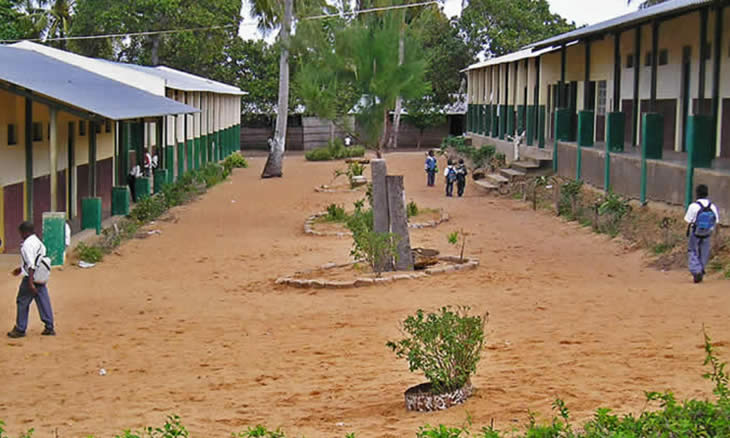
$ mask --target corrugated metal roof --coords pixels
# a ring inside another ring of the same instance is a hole
[[[712,0],[669,0],[669,1],[647,8],[643,9],[592,25],[588,26],[541,41],[527,46],[527,48],[538,49],[559,45],[591,36],[604,33],[608,31],[639,24],[646,21],[664,16],[677,14],[699,8],[714,1]]]
[[[244,95],[245,93],[236,87],[184,72],[164,66],[160,66],[154,67],[100,60],[106,62],[125,67],[161,78],[165,81],[167,87],[173,89],[190,92],[208,92],[221,94],[238,95]]]
[[[498,57],[488,59],[488,60],[473,64],[461,71],[466,71],[484,68],[493,65],[497,65],[527,59],[534,58],[559,49],[549,48],[536,51],[528,48],[519,51]]]
[[[108,119],[119,120],[198,112],[196,108],[179,103],[167,98],[158,96],[90,72],[34,51],[4,46],[0,46],[0,80],[7,82]]]

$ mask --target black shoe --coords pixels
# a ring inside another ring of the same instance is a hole
[[[694,274],[693,273],[694,283],[701,283],[703,280],[703,274],[701,273],[697,273],[699,274]]]
[[[14,327],[11,331],[7,333],[7,336],[10,338],[16,339],[17,338],[21,338],[25,336],[25,333],[18,330]]]
[[[56,334],[55,330],[53,329],[46,328],[41,334],[43,336],[55,336]]]

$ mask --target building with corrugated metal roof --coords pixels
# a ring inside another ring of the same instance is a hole
[[[157,152],[161,163],[153,178],[141,180],[143,189],[173,181],[188,170],[196,169],[210,161],[219,161],[240,147],[240,97],[243,92],[237,88],[164,67],[142,67],[93,59],[32,43],[25,42],[7,46],[0,46],[0,124],[0,252],[15,251],[19,243],[17,225],[24,220],[32,220],[41,231],[42,212],[63,211],[76,229],[81,228],[85,202],[101,204],[101,218],[126,213],[129,195],[126,185],[127,173],[136,164],[143,164],[145,151]]]
[[[559,175],[583,180],[599,188],[608,188],[644,203],[651,200],[680,205],[692,202],[694,184],[706,183],[727,219],[730,208],[730,37],[723,26],[730,21],[728,0],[670,0],[664,3],[534,43],[517,52],[467,66],[468,92],[467,132],[475,145],[494,144],[511,160],[517,159],[510,137],[524,133],[525,142],[520,161],[530,161],[525,167],[551,161],[554,169]]]

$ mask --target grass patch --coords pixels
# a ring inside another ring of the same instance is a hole
[[[655,244],[650,248],[651,252],[655,255],[660,255],[669,252],[674,249],[674,245],[669,244],[665,242],[660,242]]]

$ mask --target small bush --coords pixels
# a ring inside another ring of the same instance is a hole
[[[583,182],[579,180],[574,180],[566,183],[561,186],[560,195],[560,199],[558,205],[558,214],[569,218],[569,220],[573,220],[577,218],[578,214],[578,207],[581,197]]]
[[[439,151],[442,156],[448,153],[450,149],[471,161],[474,168],[480,168],[486,166],[495,155],[496,151],[496,146],[488,145],[477,148],[466,145],[464,137],[449,136],[443,140]]]
[[[229,175],[233,168],[247,168],[248,166],[247,160],[245,158],[240,152],[235,152],[226,158],[223,162],[223,167]]]
[[[357,212],[350,217],[347,222],[347,226],[353,234],[353,247],[350,254],[357,260],[364,260],[372,269],[375,274],[379,277],[382,273],[383,268],[393,260],[397,259],[397,245],[400,237],[392,233],[381,233],[373,231],[373,214],[371,209],[365,212]]]
[[[485,340],[484,331],[487,316],[469,316],[469,307],[460,307],[455,310],[449,307],[444,307],[439,312],[426,314],[421,310],[403,322],[402,330],[407,337],[398,341],[389,341],[386,345],[400,358],[404,358],[408,361],[410,371],[422,371],[431,385],[431,390],[436,394],[446,393],[461,388],[470,381],[470,376],[476,372],[476,368],[481,356],[481,351]]]
[[[448,427],[444,425],[440,425],[436,427],[428,425],[420,427],[420,428],[416,436],[418,438],[461,438],[469,435],[468,430],[456,427]]]
[[[325,146],[313,149],[305,153],[306,160],[311,161],[327,161],[347,158],[362,157],[365,155],[365,148],[361,146],[357,146],[345,147],[341,139],[337,139],[331,141]]]
[[[342,222],[346,221],[347,217],[344,207],[334,204],[330,204],[327,208],[327,214],[325,217],[327,221],[334,222]]]
[[[90,246],[83,243],[79,243],[75,250],[79,257],[79,259],[88,263],[97,263],[102,260],[104,255],[102,249],[96,246]]]
[[[235,434],[232,435],[232,438],[286,438],[285,434],[279,429],[274,430],[270,430],[266,427],[262,425],[258,425],[253,428],[249,427],[246,431]]]
[[[409,218],[417,216],[419,213],[419,209],[415,201],[412,201],[407,204],[407,217]]]
[[[309,161],[326,161],[333,160],[332,156],[327,148],[316,148],[318,149],[313,149],[305,153],[305,159]]]
[[[129,215],[130,217],[140,223],[145,223],[156,219],[166,211],[168,207],[163,197],[155,195],[147,197],[139,201],[131,211]]]
[[[222,182],[229,176],[230,172],[223,166],[217,163],[208,163],[196,172],[193,175],[196,180],[204,184],[207,189]]]

